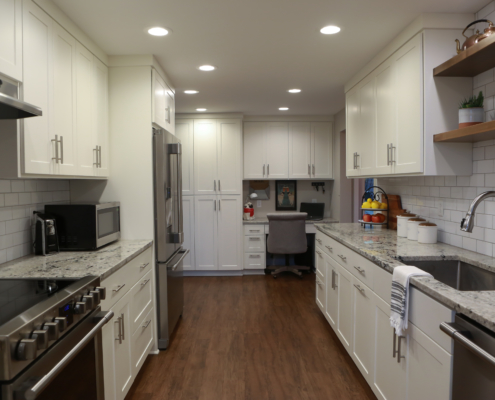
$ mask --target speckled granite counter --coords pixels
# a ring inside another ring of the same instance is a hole
[[[254,220],[249,221],[243,220],[243,225],[251,225],[268,224],[268,218],[264,217],[262,218],[257,218]],[[315,223],[324,224],[330,224],[337,223],[340,221],[330,218],[324,218],[323,220],[319,221],[306,221],[306,224],[317,224]]]
[[[77,278],[87,276],[99,276],[102,280],[109,276],[119,269],[127,263],[152,246],[152,240],[121,240],[96,251],[63,252],[50,256],[28,256],[0,265],[0,279],[19,278]]]
[[[397,231],[378,228],[362,228],[360,224],[316,224],[317,229],[375,263],[391,273],[395,266],[407,264],[414,266],[414,262],[408,263],[408,259],[434,260],[460,260],[480,267],[495,272],[495,258],[483,255],[445,244],[423,244],[403,238],[397,237]],[[432,278],[422,277],[410,279],[413,285],[448,307],[473,319],[491,330],[495,331],[495,291],[458,291]],[[398,261],[400,257],[403,262]]]

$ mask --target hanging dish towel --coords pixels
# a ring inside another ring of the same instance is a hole
[[[394,268],[393,272],[393,276],[391,296],[391,311],[390,320],[391,326],[395,329],[397,336],[402,336],[404,330],[406,330],[408,326],[409,288],[409,282],[411,277],[416,276],[425,276],[432,277],[432,275],[414,266],[399,266]]]

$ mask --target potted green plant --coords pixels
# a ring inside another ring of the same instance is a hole
[[[474,95],[468,98],[462,100],[459,105],[459,128],[461,128],[474,125],[479,124],[484,122],[484,112],[483,105],[484,99],[482,91],[480,91],[478,96]]]

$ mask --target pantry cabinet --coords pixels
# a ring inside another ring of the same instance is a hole
[[[194,215],[194,210],[195,206],[194,201],[194,197],[190,196],[184,196],[182,201],[183,207],[183,224],[184,238],[183,247],[190,250],[189,252],[183,260],[183,269],[187,271],[188,270],[195,270],[195,235],[194,228],[195,224]]]
[[[164,80],[154,68],[152,72],[153,111],[152,116],[152,121],[159,126],[171,133],[175,134],[175,95],[172,89],[166,84]]]
[[[0,3],[0,21],[2,44],[0,47],[0,73],[5,75],[18,81],[22,81],[22,0],[2,0]]]
[[[193,163],[194,159],[194,124],[192,119],[178,119],[175,128],[175,134],[180,141],[182,146],[182,192],[184,196],[193,195],[194,193]]]

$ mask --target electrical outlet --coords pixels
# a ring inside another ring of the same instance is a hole
[[[443,217],[444,211],[444,205],[443,201],[439,201],[437,204],[437,215],[441,217]]]
[[[312,199],[312,203],[317,203],[317,199]]]
[[[260,208],[261,206],[261,200],[257,200],[257,207]]]

